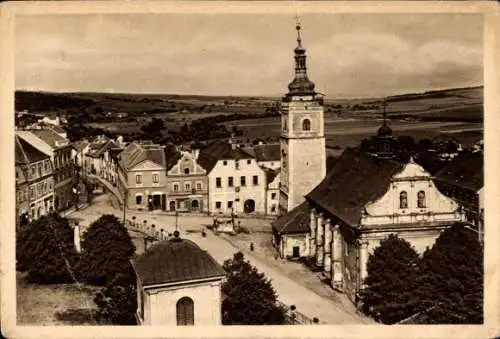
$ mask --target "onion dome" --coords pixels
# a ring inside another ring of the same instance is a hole
[[[294,51],[295,55],[295,76],[293,80],[288,84],[289,94],[303,95],[306,94],[315,94],[314,90],[315,84],[309,79],[307,75],[306,58],[306,51],[302,44],[302,40],[300,34],[301,26],[299,23],[296,25],[297,35],[297,42],[298,44]]]
[[[378,129],[377,134],[378,137],[383,137],[392,136],[392,129],[384,122],[384,124]]]

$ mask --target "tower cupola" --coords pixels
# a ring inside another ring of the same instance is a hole
[[[307,75],[306,56],[306,51],[302,44],[302,40],[300,32],[301,30],[301,26],[299,21],[296,26],[297,34],[297,46],[294,51],[295,65],[295,76],[293,80],[289,83],[288,87],[289,91],[288,95],[312,95],[316,94],[314,90],[315,84],[311,81],[309,79]]]

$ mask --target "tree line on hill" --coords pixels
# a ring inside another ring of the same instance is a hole
[[[19,228],[16,232],[16,270],[25,273],[27,282],[33,284],[55,284],[82,283],[102,287],[93,298],[98,310],[92,316],[98,323],[120,325],[136,325],[135,315],[137,308],[136,276],[130,261],[135,252],[135,247],[125,226],[113,215],[104,215],[90,225],[83,234],[80,253],[76,251],[73,230],[68,219],[53,212]],[[231,258],[225,261],[223,267],[227,274],[227,278],[221,288],[224,296],[221,307],[223,325],[247,325],[282,324],[286,322],[284,308],[277,304],[277,294],[269,279],[249,263],[240,251]]]

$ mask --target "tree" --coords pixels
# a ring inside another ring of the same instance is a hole
[[[369,256],[367,264],[367,276],[364,282],[366,286],[361,293],[362,306],[363,312],[371,316],[377,321],[387,324],[392,324],[402,320],[416,313],[418,302],[414,295],[415,283],[418,271],[419,257],[417,253],[407,241],[392,234],[380,242],[380,246],[375,249],[373,253]]]
[[[16,268],[20,271],[28,272],[27,281],[40,284],[52,284],[73,282],[74,267],[78,260],[78,257],[73,240],[73,231],[69,224],[68,219],[62,217],[55,213],[40,218],[19,229],[17,233],[16,244]]]
[[[247,261],[245,261],[244,256],[241,252],[237,252],[232,259],[225,260],[223,267],[227,274],[227,279],[222,286],[222,292],[225,298],[222,303],[222,310],[223,324],[228,325],[246,325],[283,324],[285,320],[285,310],[281,307],[277,305],[277,295],[269,279],[268,279]]]
[[[135,313],[137,309],[136,278],[133,268],[129,265],[127,269],[122,273],[120,273],[94,296],[94,303],[98,306],[97,319],[101,321],[110,322],[116,325],[136,325]]]
[[[117,274],[125,272],[128,268],[130,264],[130,260],[135,251],[135,247],[127,230],[114,215],[104,215],[89,226],[87,233],[84,233],[81,246],[82,250],[82,255],[80,263],[80,271],[84,279],[91,284],[102,286],[114,279]]]
[[[426,323],[453,324],[479,324],[483,322],[483,251],[476,232],[465,227],[461,224],[456,224],[441,233],[432,248],[427,250],[423,255],[418,282],[418,297],[422,300],[421,311],[425,313]]]

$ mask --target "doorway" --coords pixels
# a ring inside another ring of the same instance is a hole
[[[251,213],[255,211],[255,201],[251,199],[249,199],[244,202],[244,212],[247,213]]]
[[[160,194],[156,194],[154,195],[153,196],[153,209],[160,209],[161,207],[161,196]]]
[[[194,211],[198,211],[199,207],[199,205],[198,200],[193,200],[191,203],[191,209]]]
[[[294,258],[299,258],[300,256],[300,247],[298,246],[294,246],[292,250],[292,254]]]
[[[175,211],[176,209],[176,202],[174,201],[170,201],[169,206],[170,211]]]

